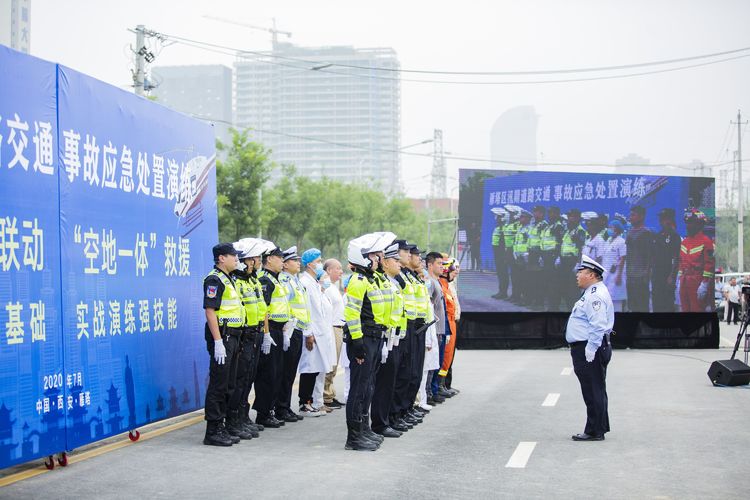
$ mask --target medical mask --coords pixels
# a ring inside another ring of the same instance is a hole
[[[237,267],[236,269],[241,272],[242,272],[246,270],[246,266],[243,262],[239,262],[237,263]]]
[[[325,281],[321,282],[322,287],[325,291],[327,289],[331,286],[331,281],[329,280],[323,280]]]
[[[323,269],[316,266],[315,275],[317,281],[318,279],[318,282],[324,273]]]
[[[322,273],[323,271],[323,264],[319,262],[315,265],[314,271],[315,270],[316,273]]]
[[[611,238],[615,237],[615,231],[612,229],[607,229],[607,234],[609,238]]]

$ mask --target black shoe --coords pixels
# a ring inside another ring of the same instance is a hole
[[[238,444],[241,440],[239,436],[233,435],[228,432],[224,424],[222,423],[218,429],[217,432],[224,436],[232,441],[233,444]]]
[[[445,398],[443,397],[439,394],[434,394],[432,399],[433,399],[435,403],[440,404],[441,404],[445,402]]]
[[[424,422],[423,421],[423,415],[420,415],[416,409],[413,408],[408,411],[407,410],[407,415],[409,415],[420,423]]]
[[[336,409],[341,409],[343,406],[335,399],[330,402],[324,402],[325,406],[335,410]]]
[[[410,428],[404,423],[399,419],[400,420],[395,420],[390,423],[390,427],[397,431],[403,433],[407,432]]]
[[[268,415],[266,416],[259,416],[256,420],[257,424],[261,425],[265,428],[279,428],[284,424],[278,420],[272,415]]]
[[[433,406],[436,404],[432,396],[428,396],[430,397],[427,397],[426,402],[428,405]]]
[[[445,388],[444,387],[440,387],[438,391],[438,395],[444,398],[448,399],[453,397],[453,394]]]
[[[302,419],[296,417],[298,416],[290,411],[281,414],[277,417],[278,419],[283,421],[284,422],[293,423],[297,422]]]
[[[414,425],[409,423],[402,417],[399,418],[399,419],[394,422],[398,427],[392,425],[392,427],[401,430],[400,427],[406,427],[408,431],[415,427]]]
[[[233,441],[225,432],[220,432],[218,424],[212,423],[207,423],[207,428],[203,443],[205,445],[228,447],[233,445]]]
[[[582,434],[577,434],[572,436],[572,440],[577,441],[602,441],[605,439],[604,435],[591,435],[584,433],[580,433]]]
[[[364,438],[374,442],[379,445],[384,441],[383,437],[373,432],[370,427],[369,420],[369,416],[363,415],[363,419],[361,423],[360,429],[360,433]]]
[[[415,415],[421,418],[423,418],[427,415],[428,411],[421,409],[422,408],[413,407],[413,409],[412,410]]]
[[[401,437],[402,433],[390,427],[385,427],[385,428],[374,432],[386,438],[396,438]]]
[[[420,422],[410,414],[406,414],[402,419],[405,423],[412,426],[413,427],[419,424]]]
[[[236,437],[242,440],[249,440],[253,438],[252,433],[247,430],[244,425],[242,425],[238,418],[234,418],[228,420],[226,428],[227,433],[232,437]]]
[[[347,421],[347,439],[345,445],[345,450],[371,451],[375,451],[378,449],[378,445],[373,442],[362,438],[362,436],[359,430],[361,425],[361,422],[353,422]]]

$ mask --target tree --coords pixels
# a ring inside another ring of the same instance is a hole
[[[232,139],[229,147],[217,140],[217,151],[227,151],[226,161],[217,160],[217,199],[219,214],[219,232],[222,241],[235,241],[244,236],[257,233],[261,223],[259,197],[260,191],[269,178],[275,165],[269,158],[270,151],[260,144],[250,141],[247,136],[247,131],[240,132],[231,128]]]

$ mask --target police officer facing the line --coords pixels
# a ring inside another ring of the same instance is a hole
[[[209,380],[205,401],[205,418],[207,425],[204,444],[218,446],[230,446],[239,442],[241,438],[229,434],[226,429],[227,406],[234,390],[236,372],[240,349],[240,341],[245,325],[245,311],[241,299],[241,295],[231,274],[238,267],[237,252],[231,243],[221,243],[213,247],[214,268],[204,279],[203,288],[204,294],[203,305],[206,317],[205,336],[210,357]]]
[[[614,308],[609,292],[601,279],[604,271],[599,263],[584,254],[576,272],[577,285],[584,291],[574,306],[568,321],[566,331],[566,339],[569,344],[575,373],[580,383],[583,397],[587,410],[587,421],[583,433],[571,436],[574,441],[603,441],[605,433],[610,431],[608,412],[608,399],[606,389],[606,371],[612,355],[610,336],[614,322]]]

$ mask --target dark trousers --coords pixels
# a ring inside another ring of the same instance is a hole
[[[365,351],[364,363],[359,364],[349,348],[346,352],[350,362],[350,388],[347,401],[346,410],[346,420],[352,422],[360,422],[364,416],[369,414],[374,378],[377,368],[380,363],[381,350],[383,339],[364,335],[363,340]]]
[[[383,429],[389,425],[389,418],[392,412],[395,386],[398,370],[400,363],[400,345],[395,347],[389,352],[386,363],[380,365],[375,378],[374,390],[371,407],[372,428],[377,431]]]
[[[411,344],[413,350],[412,355],[412,359],[410,381],[409,388],[407,396],[408,400],[408,406],[406,410],[410,409],[414,404],[419,391],[422,378],[422,374],[424,366],[425,352],[425,331],[418,334],[413,335],[413,344]],[[418,328],[425,323],[418,323],[414,326]]]
[[[243,415],[247,415],[249,408],[248,397],[254,378],[256,372],[262,334],[253,329],[252,331],[248,330],[242,335],[239,345],[240,349],[236,374],[236,389],[233,393],[230,399],[228,408],[230,413],[239,411]]]
[[[728,312],[727,313],[727,324],[733,321],[736,324],[740,319],[740,304],[729,301],[727,301]]]
[[[295,329],[290,340],[290,345],[287,351],[283,351],[283,363],[282,378],[276,403],[275,410],[277,415],[281,415],[291,409],[291,399],[292,391],[297,372],[302,350],[303,338],[302,331]]]
[[[525,264],[522,260],[516,260],[514,257],[510,264],[511,269],[512,291],[512,299],[519,301],[524,297],[524,288],[523,284]]]
[[[428,379],[428,382],[431,386],[431,394],[437,394],[439,389],[440,376],[439,375],[439,369],[437,370],[430,371],[431,378]],[[439,361],[441,368],[443,364],[446,343],[446,339],[445,335],[439,335]],[[446,331],[450,332],[449,326],[446,325]]]
[[[308,403],[312,404],[314,387],[318,373],[300,373],[299,388],[299,402],[300,406]]]
[[[224,364],[218,364],[214,358],[214,341],[206,326],[207,350],[210,356],[209,381],[205,398],[205,420],[209,422],[222,422],[226,417],[228,404],[235,390],[237,369],[239,354],[239,337],[234,335],[226,335],[223,341],[226,352],[226,358]]]
[[[507,255],[503,246],[493,246],[495,269],[498,282],[498,294],[506,297],[509,283],[508,270],[505,256]]]
[[[655,275],[652,280],[652,292],[653,312],[675,312],[675,297],[676,285],[668,283],[668,276],[657,276]]]
[[[626,276],[627,301],[628,309],[632,312],[649,312],[650,295],[649,286],[649,279],[647,278]]]
[[[555,262],[558,254],[554,251],[545,251],[543,254],[543,270],[542,275],[544,286],[540,290],[544,306],[547,311],[560,311],[560,295],[559,272],[555,267]]]
[[[578,257],[561,257],[561,262],[560,266],[557,270],[557,277],[559,285],[560,294],[563,301],[562,310],[570,310],[580,297],[582,292],[578,287],[574,270],[579,261]]]
[[[282,324],[271,323],[270,330],[271,337],[277,346],[272,345],[269,354],[260,354],[255,382],[255,399],[253,407],[257,412],[259,417],[264,417],[269,415],[274,408],[281,381],[283,362],[283,353],[282,349],[283,341]]]
[[[607,368],[612,356],[611,346],[606,336],[591,363],[585,360],[585,342],[573,344],[570,350],[575,373],[580,383],[583,397],[587,411],[587,420],[584,432],[589,435],[598,436],[610,431],[608,412],[608,398],[606,390],[606,380]]]
[[[412,371],[412,354],[414,350],[413,345],[412,347],[414,334],[413,322],[409,321],[407,325],[407,330],[406,337],[400,343],[398,347],[399,351],[399,364],[396,373],[393,401],[393,406],[391,412],[395,415],[410,408],[414,401],[409,401],[408,397]]]

